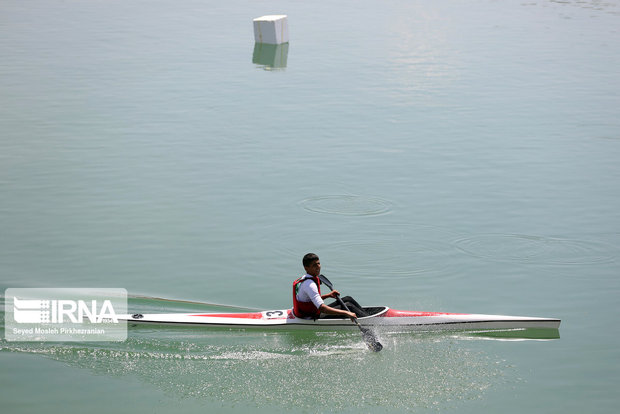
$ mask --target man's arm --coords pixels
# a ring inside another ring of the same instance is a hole
[[[314,305],[318,308],[320,312],[327,314],[340,315],[351,318],[352,322],[356,317],[355,313],[337,309],[331,307],[323,303],[323,299],[331,297],[336,297],[340,293],[338,291],[334,290],[328,294],[324,295],[319,295],[317,285],[313,281],[306,285],[302,284],[301,287],[303,289],[307,287],[310,291],[310,298]]]
[[[339,291],[335,290],[333,290],[329,293],[321,296],[322,299],[332,298],[336,298],[336,296],[340,295]]]
[[[319,311],[326,314],[339,315],[345,316],[350,318],[353,322],[357,317],[356,314],[352,312],[349,312],[345,310],[342,310],[336,309],[326,305],[327,304],[323,304],[319,307]]]

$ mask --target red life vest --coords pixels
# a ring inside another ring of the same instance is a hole
[[[320,295],[320,281],[318,277],[305,275],[300,278],[294,281],[293,286],[293,312],[295,316],[303,318],[311,317],[315,319],[319,317],[320,313],[319,309],[311,302],[305,302],[297,300],[297,293],[300,284],[306,280],[312,280],[316,283],[319,295]]]

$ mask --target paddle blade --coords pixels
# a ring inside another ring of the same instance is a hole
[[[378,340],[375,334],[369,329],[362,327],[358,325],[361,331],[364,340],[369,349],[374,352],[378,352],[382,350],[383,346]]]

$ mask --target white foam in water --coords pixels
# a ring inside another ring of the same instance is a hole
[[[50,345],[46,344],[7,344],[10,351],[45,355],[50,358],[98,373],[135,377],[164,391],[204,401],[226,401],[226,405],[246,403],[265,408],[277,408],[294,399],[297,408],[309,411],[337,412],[343,410],[370,409],[388,404],[396,410],[407,411],[415,409],[447,407],[457,401],[481,398],[487,388],[506,380],[506,368],[483,354],[469,350],[463,346],[455,346],[452,338],[445,337],[429,339],[409,336],[389,339],[389,350],[378,354],[370,352],[356,337],[344,338],[328,344],[322,342],[295,347],[292,351],[289,345],[279,347],[276,342],[262,341],[259,349],[254,345],[240,343],[236,345],[224,344],[214,345],[215,337],[187,352],[182,342],[171,340],[150,341],[139,337],[130,338],[125,344],[108,344],[106,348],[75,346],[71,344]],[[316,377],[329,378],[341,385],[318,399],[303,386]],[[294,340],[288,335],[282,335],[282,340]],[[351,389],[355,389],[356,398],[350,398]]]

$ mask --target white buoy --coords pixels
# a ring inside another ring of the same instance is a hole
[[[286,15],[267,15],[253,19],[255,42],[257,43],[278,44],[289,43],[289,38],[288,23]]]

